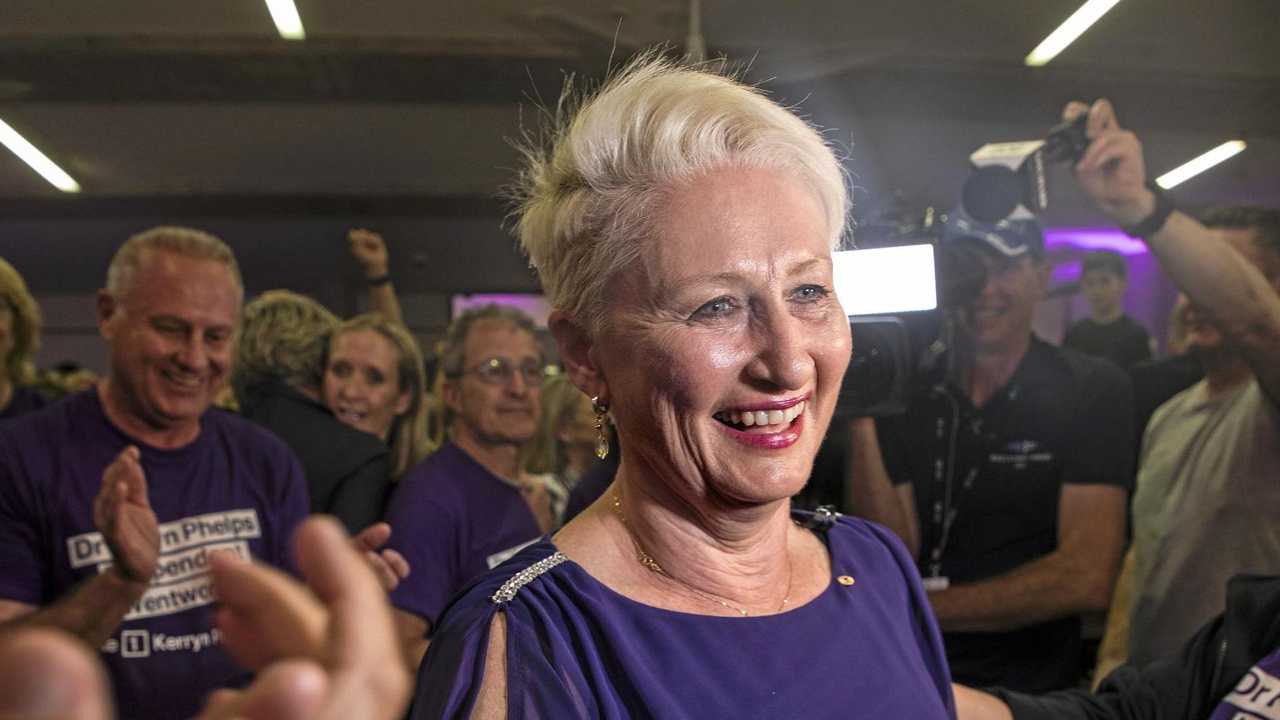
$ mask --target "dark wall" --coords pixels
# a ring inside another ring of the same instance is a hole
[[[148,213],[90,218],[37,216],[0,218],[0,254],[21,272],[46,314],[45,348],[38,359],[42,365],[69,359],[99,370],[105,367],[105,355],[94,326],[93,295],[104,282],[106,268],[115,249],[131,234],[159,224],[179,224],[199,228],[221,237],[237,253],[249,297],[268,289],[285,288],[315,297],[339,315],[348,316],[363,309],[364,282],[348,253],[345,235],[350,227],[366,227],[382,233],[389,243],[393,277],[404,304],[407,323],[427,345],[449,322],[449,297],[456,293],[489,292],[538,292],[537,280],[502,225],[499,207],[492,203],[492,213],[468,212],[434,217],[327,213],[304,217],[298,214],[239,216],[219,212],[200,215]]]

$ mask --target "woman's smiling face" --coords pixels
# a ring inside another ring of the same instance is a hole
[[[339,420],[353,427],[386,440],[396,418],[407,410],[411,403],[410,395],[400,388],[398,369],[400,358],[396,347],[386,338],[374,330],[361,329],[343,333],[332,338],[322,389],[324,402]]]
[[[727,167],[697,177],[670,192],[640,262],[625,271],[615,284],[607,320],[593,351],[602,374],[626,455],[660,477],[676,494],[732,504],[755,504],[787,498],[803,487],[830,420],[851,349],[848,321],[834,293],[827,216],[816,196],[794,173],[776,169]]]

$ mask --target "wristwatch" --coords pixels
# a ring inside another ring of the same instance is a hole
[[[1149,179],[1144,185],[1153,193],[1155,204],[1153,211],[1145,218],[1133,225],[1125,226],[1121,228],[1125,233],[1133,237],[1145,239],[1158,232],[1164,227],[1170,214],[1176,209],[1161,187]]]

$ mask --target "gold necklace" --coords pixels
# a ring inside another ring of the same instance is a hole
[[[704,599],[717,604],[744,617],[751,615],[747,609],[732,604],[719,597],[698,588],[671,575],[650,555],[644,550],[639,541],[631,530],[623,513],[620,492],[615,488],[612,506],[615,513],[626,530],[634,545],[639,563],[649,570],[683,586]],[[792,590],[793,574],[793,565],[788,561],[788,580],[786,594],[780,603],[777,612],[782,612],[789,602]]]

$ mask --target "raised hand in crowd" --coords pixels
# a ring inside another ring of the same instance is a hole
[[[402,311],[391,280],[389,256],[385,241],[380,234],[364,228],[354,228],[349,231],[347,236],[351,254],[360,267],[364,278],[368,286],[368,301],[370,311],[378,312],[392,322],[403,323]]]
[[[89,645],[62,631],[51,627],[28,627],[0,632],[0,718],[30,720],[45,718],[84,720],[109,720],[114,715],[109,682],[106,673]]]
[[[115,568],[125,580],[144,584],[148,583],[157,570],[161,542],[158,522],[149,501],[145,476],[140,461],[140,452],[136,446],[131,445],[126,447],[104,471],[101,489],[94,501],[94,522],[111,551]]]
[[[1236,245],[1185,213],[1177,211],[1168,200],[1157,202],[1164,195],[1147,179],[1141,142],[1134,133],[1122,127],[1110,102],[1102,98],[1091,105],[1072,101],[1063,109],[1063,117],[1070,121],[1087,112],[1086,132],[1092,143],[1074,169],[1078,183],[1102,210],[1132,233],[1141,235],[1175,283],[1202,315],[1207,315],[1242,356],[1273,403],[1280,397],[1280,292],[1280,273],[1247,257],[1254,247],[1248,241]],[[1234,252],[1223,252],[1226,245],[1233,245]]]
[[[356,228],[348,231],[348,240],[352,256],[360,264],[366,279],[375,279],[385,275],[389,272],[388,254],[384,240],[378,233],[362,228]]]
[[[393,527],[385,522],[378,522],[364,529],[352,539],[352,547],[363,557],[385,591],[389,592],[395,589],[403,579],[409,575],[411,569],[406,559],[396,550],[383,547],[391,537]]]
[[[145,476],[140,461],[140,454],[136,446],[127,446],[104,472],[102,489],[95,500],[94,511],[95,522],[111,550],[121,576],[127,580],[144,584],[149,582],[157,568],[160,545],[158,522],[148,500]],[[391,526],[383,521],[367,527],[352,539],[352,546],[365,560],[386,592],[393,590],[410,571],[407,561],[397,550],[383,548],[393,532]]]
[[[1092,142],[1076,166],[1076,176],[1082,188],[1092,197],[1102,210],[1122,225],[1133,225],[1149,215],[1154,207],[1154,197],[1146,186],[1146,173],[1142,145],[1135,133],[1120,127],[1114,109],[1108,100],[1100,99],[1091,106],[1079,101],[1069,103],[1063,110],[1063,118],[1069,121],[1087,112],[1086,133]]]
[[[307,582],[307,588],[278,570],[224,553],[211,557],[211,570],[221,603],[217,620],[228,650],[241,662],[259,673],[253,684],[243,690],[220,690],[212,694],[198,720],[241,718],[248,720],[321,720],[345,718],[388,720],[402,716],[412,683],[402,662],[386,597],[378,579],[334,519],[314,516],[299,527],[294,539],[297,561]]]
[[[282,572],[225,551],[210,555],[210,566],[221,604],[216,618],[227,647],[241,663],[259,672],[254,682],[243,690],[220,689],[210,694],[198,720],[323,720],[343,718],[393,719],[405,712],[411,684],[400,658],[389,606],[377,578],[332,518],[314,517],[303,523],[293,538],[298,562],[308,582],[307,587]],[[114,715],[107,676],[90,646],[55,628],[23,627],[0,633],[0,717],[106,720]]]

